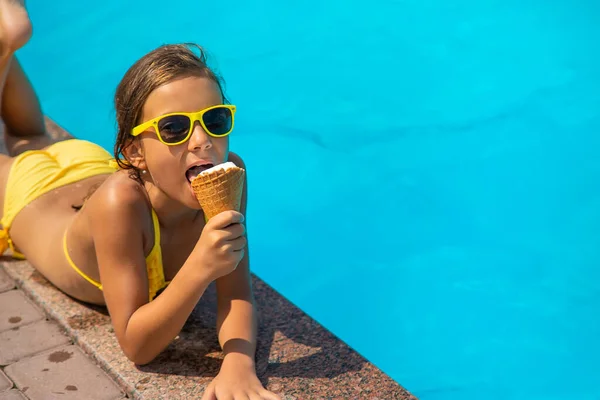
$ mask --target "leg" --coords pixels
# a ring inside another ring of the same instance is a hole
[[[6,145],[8,153],[13,156],[30,149],[39,149],[54,143],[46,133],[44,118],[38,98],[28,78],[13,53],[20,48],[28,41],[32,33],[32,28],[23,0],[0,0],[0,69],[2,67],[0,85],[0,113],[6,127],[5,133]]]
[[[32,33],[32,26],[27,12],[24,6],[24,0],[0,0],[0,93],[2,93],[5,81],[12,57],[15,51],[22,47],[29,39]]]
[[[13,55],[8,71],[2,96],[1,114],[6,126],[5,138],[8,152],[12,157],[27,150],[44,148],[54,142],[46,132],[44,118],[38,98],[29,80],[15,56]]]
[[[15,97],[19,99],[30,97],[30,93],[18,93],[18,80],[23,78],[18,76],[20,67],[17,63],[13,63],[13,56],[15,51],[23,46],[29,39],[32,33],[32,27],[23,0],[0,0],[0,112],[3,118],[0,122],[0,137],[5,136],[6,127],[13,129],[15,124],[20,125],[17,121],[21,119],[23,115],[13,115],[16,111],[12,102],[6,97]],[[0,218],[3,213],[3,209],[7,176],[13,161],[8,155],[0,154]],[[34,112],[31,124],[36,124],[36,117]],[[5,90],[8,85],[9,95],[7,96]]]

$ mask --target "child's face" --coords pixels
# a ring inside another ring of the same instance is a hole
[[[193,193],[186,173],[193,163],[203,161],[214,165],[222,163],[227,160],[229,148],[229,140],[228,136],[216,138],[208,135],[196,120],[189,141],[173,146],[169,146],[161,142],[152,129],[140,136],[146,167],[155,185],[168,196],[191,208],[200,209],[199,204]],[[173,81],[158,88],[151,93],[144,106],[142,116],[142,121],[147,121],[162,115],[175,112],[196,112],[212,106],[222,104],[222,97],[218,86],[212,79],[200,77],[187,77]]]

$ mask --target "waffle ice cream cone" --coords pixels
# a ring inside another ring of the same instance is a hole
[[[193,191],[201,206],[205,214],[207,220],[220,213],[227,210],[231,210],[240,211],[244,180],[245,170],[237,166],[231,162],[227,162],[215,166],[202,172],[191,181]]]

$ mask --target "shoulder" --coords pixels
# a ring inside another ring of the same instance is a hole
[[[149,206],[144,189],[140,183],[128,177],[125,170],[124,173],[117,173],[113,175],[104,182],[88,200],[86,204],[87,211],[94,228],[98,226],[96,224],[104,226],[108,223],[114,223],[118,222],[118,225],[124,225],[144,226],[143,222],[148,219]]]

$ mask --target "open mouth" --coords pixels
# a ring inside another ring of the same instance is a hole
[[[207,163],[209,164],[197,165],[190,168],[186,171],[186,179],[187,177],[188,182],[190,182],[202,172],[208,169],[213,167],[213,164]]]

